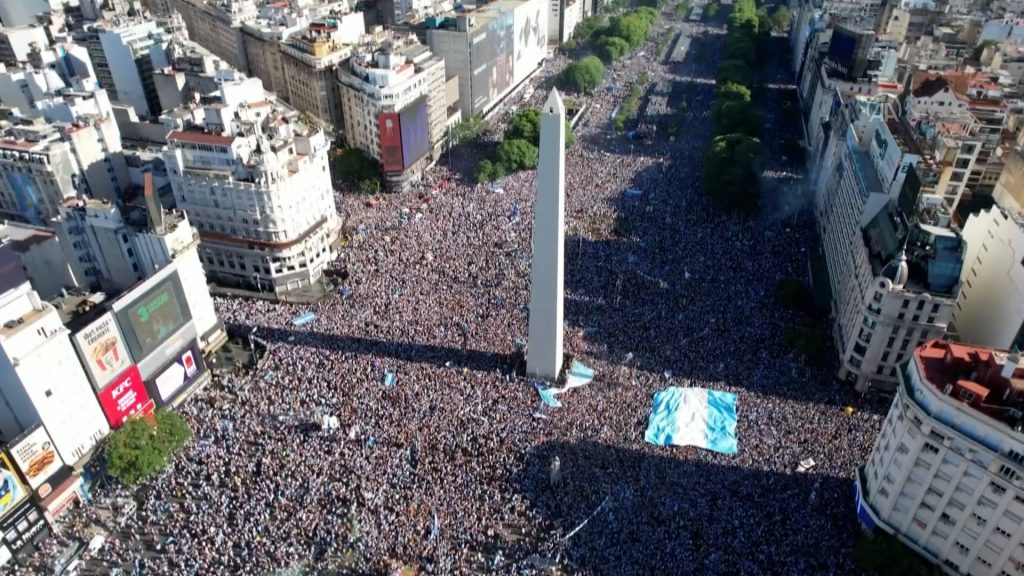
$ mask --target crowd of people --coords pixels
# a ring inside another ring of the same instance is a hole
[[[595,381],[561,396],[562,408],[546,408],[515,361],[526,341],[534,172],[519,172],[492,184],[475,184],[460,148],[414,191],[384,197],[371,207],[357,194],[338,197],[351,237],[337,264],[348,272],[343,293],[309,306],[230,298],[217,299],[218,312],[229,326],[255,332],[268,349],[253,372],[213,384],[181,408],[196,430],[188,451],[138,493],[139,509],[88,564],[142,574],[177,575],[310,573],[525,574],[556,566],[582,574],[856,574],[851,552],[856,535],[852,475],[876,437],[882,412],[836,382],[831,367],[809,368],[783,344],[783,327],[793,319],[773,301],[774,284],[784,275],[804,276],[813,227],[805,217],[782,222],[768,214],[752,219],[721,212],[708,203],[701,185],[702,157],[713,132],[705,112],[712,101],[721,29],[680,21],[667,13],[650,37],[668,25],[680,28],[707,57],[657,60],[633,56],[611,66],[605,85],[586,98],[590,108],[577,127],[577,143],[566,152],[566,352],[596,371]],[[733,457],[692,449],[646,445],[643,436],[653,394],[669,385],[696,386],[738,393],[738,454]],[[686,124],[676,137],[639,142],[613,132],[609,116],[643,72],[655,86],[668,86],[666,113],[687,100]],[[529,102],[542,103],[564,56],[550,59]],[[768,118],[767,138],[782,138],[793,129]],[[309,309],[317,317],[299,328],[290,319]],[[54,550],[79,533],[71,526],[50,546]],[[124,496],[115,489],[99,489],[95,501]],[[798,462],[811,457],[817,466],[797,474]],[[773,170],[798,172],[776,157]],[[762,71],[785,83],[784,69]],[[321,425],[324,416],[337,417],[338,427]]]

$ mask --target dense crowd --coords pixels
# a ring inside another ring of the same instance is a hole
[[[545,409],[513,360],[525,344],[535,173],[521,172],[489,185],[474,185],[457,148],[451,165],[437,166],[417,191],[388,196],[372,208],[356,194],[339,198],[352,236],[337,265],[346,268],[345,293],[308,307],[245,299],[219,299],[218,312],[230,327],[252,327],[269,349],[254,372],[214,384],[181,408],[197,431],[188,453],[145,486],[138,511],[89,565],[149,574],[263,574],[299,571],[379,574],[407,567],[420,574],[531,573],[553,564],[584,574],[854,574],[851,551],[855,537],[852,474],[876,436],[880,413],[834,381],[832,368],[809,369],[782,344],[782,329],[791,318],[772,301],[775,282],[784,275],[804,276],[812,226],[803,218],[782,222],[768,214],[750,220],[710,207],[701,188],[702,154],[712,135],[707,115],[721,35],[702,25],[675,23],[706,56],[667,63],[634,56],[611,67],[605,85],[587,99],[591,107],[577,129],[578,143],[567,152],[566,350],[598,374],[593,383],[562,396],[563,408]],[[642,441],[652,394],[673,383],[737,392],[739,454],[733,457],[687,448],[654,447]],[[644,71],[665,93],[667,112],[687,101],[686,124],[677,137],[641,142],[611,132],[610,114]],[[565,57],[550,59],[529,100],[539,106]],[[782,138],[793,129],[768,116],[767,138]],[[307,309],[317,313],[314,323],[296,328],[290,319]],[[54,550],[77,533],[71,526],[50,545]],[[794,470],[805,457],[818,463],[806,474]],[[118,490],[100,489],[96,501],[119,498]],[[322,416],[337,416],[339,428],[323,429]],[[780,174],[797,172],[783,161],[773,160]],[[651,38],[674,18],[664,18]]]

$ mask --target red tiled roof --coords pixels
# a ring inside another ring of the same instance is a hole
[[[179,141],[200,144],[206,144],[220,146],[229,146],[235,141],[235,137],[231,137],[192,131],[172,131],[167,137],[167,141]]]

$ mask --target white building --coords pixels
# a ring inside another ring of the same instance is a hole
[[[296,111],[287,111],[269,101],[257,78],[224,83],[220,103],[193,110],[196,122],[169,133],[164,157],[178,209],[183,209],[201,236],[200,254],[212,281],[235,285],[250,285],[261,290],[280,292],[318,283],[325,265],[333,259],[339,224],[328,168],[328,143],[322,131],[302,125]]]
[[[919,348],[901,373],[896,395],[868,461],[857,471],[858,519],[865,528],[893,534],[920,554],[939,565],[944,573],[995,576],[1019,573],[1024,563],[1024,464],[1024,436],[1021,432],[1024,402],[1024,371],[1018,368],[1020,357],[991,349],[932,340]]]
[[[445,60],[447,78],[458,77],[459,106],[464,119],[475,115],[486,116],[509,94],[540,67],[547,55],[549,6],[546,0],[498,0],[472,9],[451,13],[425,21],[425,37],[432,52]]]
[[[0,2],[0,23],[7,27],[22,26],[28,25],[36,22],[36,15],[52,11],[49,0],[21,0],[9,1]]]
[[[80,285],[69,265],[59,240],[51,229],[6,221],[0,224],[0,247],[8,246],[18,258],[25,276],[42,299],[50,300],[60,295],[62,290]]]
[[[131,106],[140,117],[157,116],[160,111],[159,101],[152,77],[154,69],[164,68],[168,65],[165,49],[171,36],[154,21],[138,19],[90,25],[86,30],[86,43],[100,86],[107,90],[114,101]]]
[[[365,46],[338,69],[346,141],[350,147],[358,148],[382,164],[388,188],[401,189],[418,179],[439,155],[443,146],[446,122],[445,62],[431,53],[428,48],[411,39],[392,36],[380,44]],[[387,122],[394,122],[395,138],[387,138]],[[385,138],[382,148],[382,121]]]
[[[30,52],[33,44],[45,48],[49,43],[45,29],[39,26],[25,26],[23,27],[0,27],[0,62],[10,66],[29,61]]]
[[[549,0],[548,29],[547,35],[549,40],[560,44],[569,40],[572,36],[576,26],[584,17],[584,6],[587,0]]]
[[[1008,349],[1021,344],[1021,329],[1024,324],[1024,267],[1021,262],[1024,255],[1024,224],[1017,217],[998,207],[971,214],[962,233],[967,246],[960,291],[954,313],[954,322],[961,341],[987,347]]]
[[[87,458],[99,440],[109,432],[109,428],[57,310],[41,299],[28,283],[24,282],[0,295],[0,434],[4,441],[10,441],[39,424],[43,424],[51,436],[57,451],[66,463],[77,463]]]
[[[828,270],[835,324],[833,333],[841,364],[839,375],[863,391],[871,387],[890,391],[895,385],[897,369],[919,343],[942,336],[952,316],[963,257],[963,243],[958,234],[938,225],[943,221],[925,220],[917,201],[920,185],[914,167],[919,157],[906,151],[907,144],[894,121],[884,122],[870,102],[862,102],[863,108],[849,110],[850,123],[836,117],[821,166],[823,184],[817,194],[816,215]]]

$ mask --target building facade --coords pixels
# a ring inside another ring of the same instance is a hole
[[[328,168],[328,143],[323,131],[300,124],[297,113],[271,106],[261,88],[257,94],[242,95],[238,101],[224,98],[219,106],[204,108],[205,123],[170,133],[164,157],[176,202],[200,233],[200,254],[210,278],[218,283],[249,286],[266,291],[283,292],[319,282],[324,266],[333,259],[339,224]]]
[[[891,533],[949,574],[1000,575],[1018,573],[1024,562],[1024,439],[1020,434],[1024,391],[1024,372],[1019,367],[1019,356],[986,348],[933,340],[918,348],[900,375],[896,395],[868,461],[857,471],[858,519],[866,529]]]
[[[80,183],[80,171],[70,143],[51,138],[43,139],[14,139],[19,136],[35,137],[26,131],[8,135],[8,139],[0,141],[0,212],[12,218],[34,225],[44,225],[51,218],[59,214],[60,208],[66,200],[76,197]]]
[[[338,79],[343,109],[344,133],[348,146],[360,149],[382,164],[386,184],[393,189],[403,189],[420,177],[424,171],[439,155],[443,146],[446,122],[445,62],[431,53],[428,48],[408,38],[391,37],[383,43],[364,47],[338,68]]]
[[[257,17],[257,11],[254,3],[250,0],[228,0],[216,3],[205,0],[166,0],[168,7],[181,15],[191,40],[198,43],[228,63],[234,68],[244,73],[249,73],[248,61],[242,31],[242,24]]]
[[[106,89],[113,100],[131,106],[140,117],[157,116],[160,111],[159,101],[153,79],[153,70],[168,66],[164,50],[171,36],[154,21],[137,19],[89,25],[85,31],[85,41],[100,87]]]

